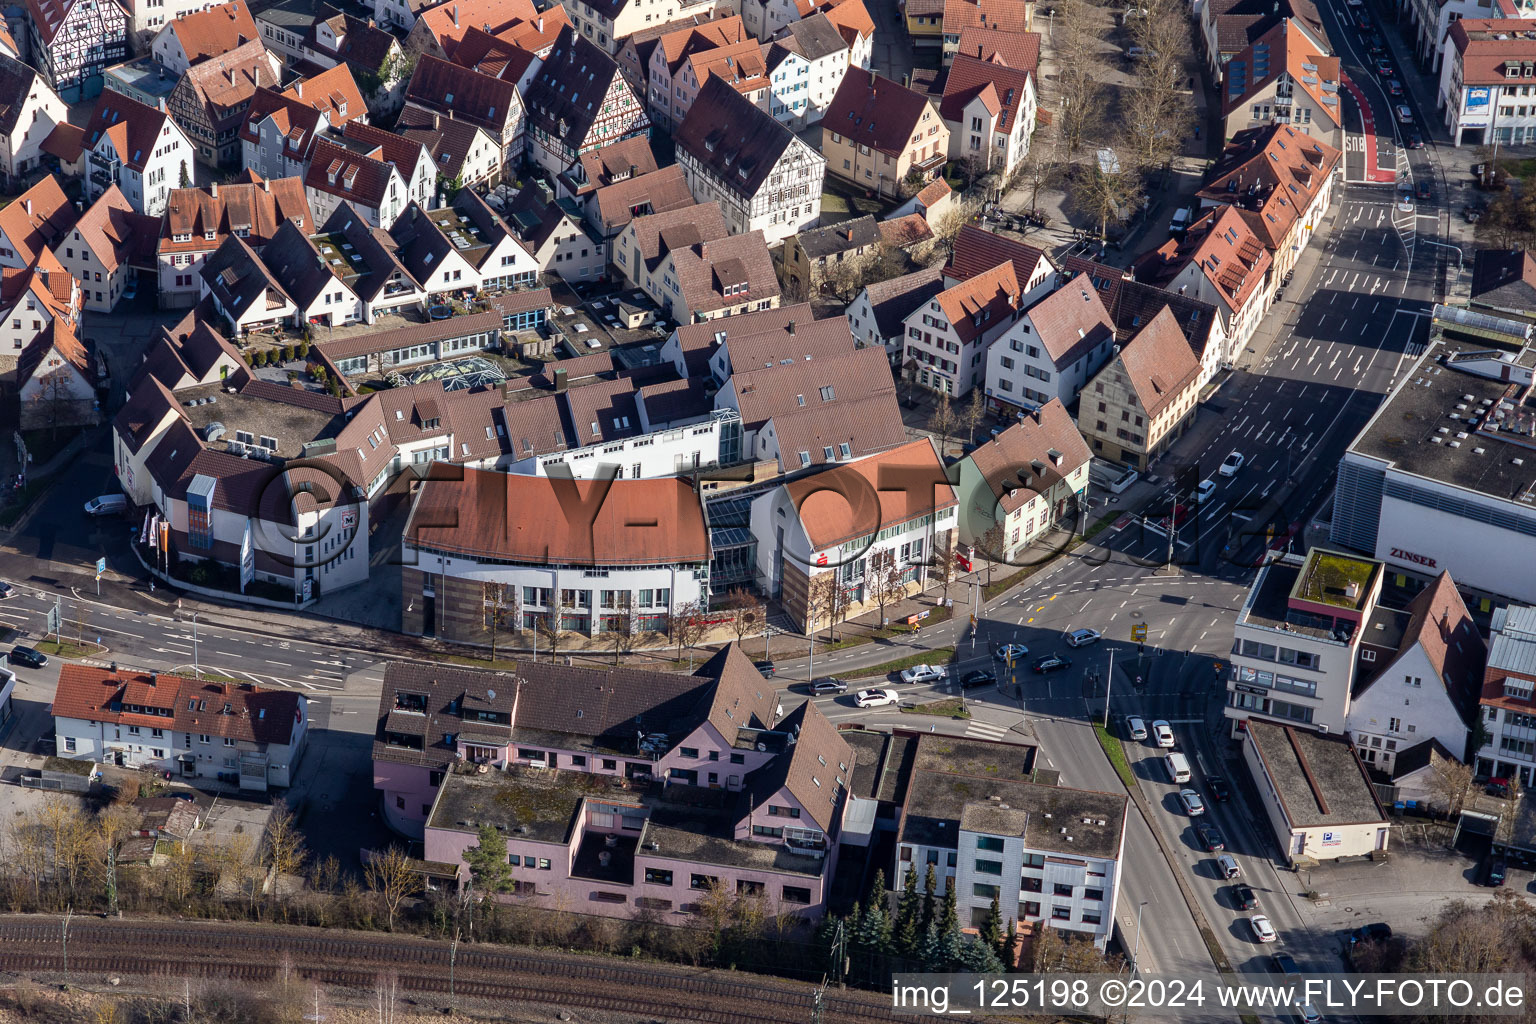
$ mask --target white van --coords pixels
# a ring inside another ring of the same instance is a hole
[[[1186,783],[1190,781],[1191,773],[1188,761],[1184,753],[1172,752],[1165,756],[1166,767],[1171,780],[1175,783]]]
[[[1133,468],[1128,469],[1108,485],[1112,494],[1118,495],[1122,493],[1135,483],[1139,478],[1139,472]]]
[[[85,503],[84,510],[87,514],[94,516],[101,516],[125,513],[128,508],[128,502],[126,496],[119,494],[110,494],[96,497]]]

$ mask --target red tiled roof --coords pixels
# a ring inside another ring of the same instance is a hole
[[[76,210],[65,195],[56,176],[48,175],[0,210],[0,235],[24,264],[31,265],[42,250],[50,248],[65,235],[77,218]]]
[[[961,31],[957,52],[989,61],[996,57],[1007,67],[1031,73],[1037,73],[1040,53],[1041,39],[1040,33],[1007,31],[992,27],[970,26]]]
[[[1207,203],[1230,204],[1242,210],[1250,226],[1272,252],[1277,251],[1293,225],[1303,215],[1340,164],[1340,151],[1285,124],[1242,130],[1226,146],[1221,158],[1208,174],[1206,185],[1196,194]]]
[[[1523,65],[1536,61],[1536,40],[1525,35],[1532,30],[1532,22],[1515,19],[1460,19],[1451,23],[1448,37],[1461,62],[1461,79],[1465,84],[1486,85],[1501,85],[1508,81],[1505,70],[1507,64]]]
[[[141,172],[159,143],[161,131],[170,118],[166,112],[115,92],[107,91],[100,94],[90,117],[84,128],[84,147],[94,148],[105,134],[110,138],[120,161]]]
[[[609,486],[593,480],[557,481],[545,477],[452,467],[452,474],[433,469],[421,486],[404,536],[423,549],[483,556],[536,564],[619,565],[638,564],[666,565],[707,562],[711,555],[701,499],[687,480],[672,478],[612,481]],[[549,515],[529,516],[517,511],[535,508],[550,510]]]
[[[517,23],[538,21],[539,13],[531,0],[448,0],[421,12],[419,19],[436,39],[450,59],[468,29],[473,28],[495,35]]]
[[[145,726],[271,744],[287,744],[303,711],[303,696],[291,691],[262,689],[250,684],[219,684],[166,674],[120,671],[80,664],[63,665],[53,699],[54,718]],[[165,714],[156,714],[148,709],[161,709]],[[145,711],[128,710],[128,704]]]
[[[1223,74],[1222,94],[1224,118],[1249,105],[1249,98],[1284,73],[1312,99],[1319,114],[1326,118],[1321,124],[1336,126],[1340,124],[1341,112],[1339,104],[1340,60],[1321,51],[1298,22],[1287,19],[1276,25],[1243,51],[1231,58]]]
[[[836,133],[855,143],[894,157],[906,151],[912,136],[918,132],[922,115],[929,107],[929,99],[922,94],[871,71],[867,73],[849,68],[823,118],[824,130]]]
[[[231,2],[185,14],[168,23],[191,66],[206,59],[231,51],[243,44],[260,38],[259,31],[245,0],[231,0]]]
[[[348,66],[343,63],[297,82],[282,94],[289,98],[299,100],[326,114],[332,129],[340,129],[347,121],[367,115],[366,104]]]
[[[946,480],[945,470],[929,439],[924,438],[854,462],[845,463],[783,485],[796,507],[800,520],[813,548],[820,550],[957,505],[956,496]],[[935,482],[933,486],[889,487],[892,474],[925,474]]]
[[[1004,261],[991,269],[971,277],[942,291],[934,298],[963,344],[1010,320],[1016,312],[1023,290],[1012,262]]]
[[[1202,366],[1179,327],[1173,311],[1165,305],[1121,350],[1118,357],[1132,388],[1149,420],[1156,417],[1172,402],[1197,384]]]
[[[1090,350],[1113,337],[1113,322],[1088,275],[1079,274],[1029,308],[1027,313],[1042,346],[1058,368],[1075,362],[1083,352]]]
[[[993,438],[975,448],[968,457],[988,485],[988,492],[1010,512],[1057,480],[1068,475],[1092,459],[1090,448],[1059,398],[1053,398],[1033,411],[1023,415]],[[1038,461],[1042,468],[1026,483],[1019,475]],[[1060,454],[1059,460],[1049,455],[1053,451]]]
[[[96,256],[104,269],[114,271],[122,265],[151,269],[155,263],[155,247],[162,217],[137,214],[115,183],[85,211],[73,230]]]
[[[1035,247],[968,224],[961,228],[954,241],[949,262],[944,269],[945,278],[962,280],[991,269],[1006,259],[1013,263],[1019,283],[1026,284],[1038,270],[1042,260],[1046,259],[1045,252]]]
[[[981,95],[991,114],[1002,113],[996,130],[1006,134],[1012,131],[1015,115],[1024,104],[1029,88],[1030,73],[1004,66],[998,57],[987,61],[962,52],[955,56],[946,80],[940,109],[945,121],[956,122],[962,120],[965,106],[974,98]]]
[[[946,35],[955,35],[970,27],[989,27],[1014,32],[1025,32],[1029,27],[1029,19],[1034,5],[1013,0],[944,0],[942,32]]]
[[[1136,279],[1161,286],[1169,282],[1191,263],[1198,265],[1232,310],[1239,310],[1259,291],[1272,263],[1271,256],[1238,210],[1228,205],[1208,209],[1188,230],[1183,240],[1172,240],[1138,258],[1135,265]]]

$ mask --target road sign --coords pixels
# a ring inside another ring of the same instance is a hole
[[[99,575],[103,574],[106,570],[106,561],[105,557],[99,557],[96,561],[96,573]]]
[[[1141,642],[1146,641],[1148,628],[1146,624],[1133,624],[1131,631],[1131,638],[1136,641]]]
[[[60,630],[61,624],[61,610],[58,604],[47,610],[45,633],[56,633]]]

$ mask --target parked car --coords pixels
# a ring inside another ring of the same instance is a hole
[[[1410,108],[1405,104],[1399,104],[1394,107],[1394,115],[1398,122],[1405,125],[1412,124],[1414,119]]]
[[[845,693],[849,688],[848,683],[835,677],[821,677],[811,681],[810,692],[816,695]]]
[[[1364,941],[1383,941],[1392,937],[1392,931],[1389,925],[1382,922],[1378,922],[1362,926],[1349,933],[1348,942],[1352,946]]]
[[[27,646],[14,646],[8,654],[9,663],[18,664],[33,668],[42,668],[48,664],[48,657],[35,649]]]
[[[774,678],[776,669],[774,662],[766,660],[754,661],[754,666],[764,678]]]
[[[6,599],[12,596],[13,592],[13,588],[11,584],[4,581],[0,581],[0,600]]]
[[[876,688],[859,691],[855,697],[855,705],[860,708],[867,708],[878,707],[897,703],[898,697],[895,691],[887,688]]]
[[[1143,741],[1147,739],[1148,734],[1145,722],[1139,717],[1132,716],[1126,720],[1127,728],[1130,738],[1135,741]]]
[[[1510,779],[1503,777],[1494,777],[1489,779],[1485,787],[1486,795],[1502,798],[1508,798],[1510,794]]]
[[[1230,798],[1230,789],[1223,776],[1206,776],[1206,787],[1212,799],[1217,802],[1227,802]]]
[[[1259,903],[1256,893],[1253,888],[1244,884],[1236,884],[1230,887],[1231,898],[1236,909],[1246,911],[1258,909]]]
[[[1507,865],[1506,859],[1500,856],[1493,856],[1488,859],[1484,871],[1484,884],[1490,887],[1502,887],[1506,881]]]
[[[1164,748],[1171,748],[1175,746],[1175,739],[1169,723],[1164,720],[1155,720],[1152,724],[1152,732],[1156,739],[1157,746]]]
[[[1072,663],[1070,659],[1059,655],[1047,655],[1036,660],[1032,666],[1034,673],[1041,674],[1068,669]]]
[[[97,516],[120,514],[128,510],[128,502],[126,496],[121,494],[109,494],[96,497],[84,503],[84,510],[88,515]]]
[[[978,669],[967,673],[961,680],[961,688],[966,689],[980,688],[996,685],[997,677],[992,671]]]
[[[1271,943],[1277,941],[1278,936],[1272,924],[1267,917],[1261,914],[1249,916],[1249,922],[1255,938],[1260,943]]]
[[[903,683],[917,683],[942,681],[946,676],[946,670],[939,666],[920,664],[901,671],[900,678]]]
[[[1195,790],[1189,789],[1184,789],[1179,791],[1178,797],[1187,814],[1192,817],[1203,815],[1205,809],[1203,800]]]
[[[1300,973],[1299,967],[1293,957],[1286,953],[1278,952],[1272,955],[1272,961],[1277,972],[1284,975],[1292,975]]]
[[[1219,828],[1212,824],[1203,822],[1196,825],[1196,833],[1206,851],[1214,853],[1223,851],[1225,847],[1224,837]]]
[[[1217,470],[1222,477],[1233,477],[1241,470],[1246,461],[1245,455],[1234,449],[1225,458]]]
[[[1016,662],[1020,661],[1029,653],[1026,645],[1010,643],[999,647],[995,653],[996,659],[1003,662],[1011,661]]]
[[[1070,647],[1081,647],[1097,643],[1102,638],[1102,634],[1097,630],[1086,628],[1079,628],[1068,633],[1066,639]]]

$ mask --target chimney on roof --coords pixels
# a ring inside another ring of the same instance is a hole
[[[911,77],[911,73],[904,73],[902,77],[902,85],[905,87],[910,87]]]
[[[796,332],[796,322],[791,318],[787,323],[787,327],[786,329],[789,336],[794,336]]]
[[[166,105],[164,97],[160,97],[157,101],[158,110],[162,113],[166,111]]]
[[[556,368],[554,371],[553,382],[555,392],[562,393],[566,391],[567,387],[567,371],[563,368]]]
[[[539,34],[542,34],[544,30],[544,19],[541,13],[536,20],[536,29]]]
[[[264,191],[270,194],[270,179],[263,179],[261,183]]]
[[[30,217],[32,214],[32,202],[31,198],[26,198],[23,202],[25,212]]]
[[[148,682],[151,687],[156,686],[157,683],[158,673],[153,670],[149,675]]]
[[[210,194],[212,198],[217,199],[218,197],[218,182],[213,182],[210,186]]]
[[[876,80],[876,72],[871,69],[869,83],[872,88],[875,84]],[[162,102],[162,110],[163,108],[163,100]]]
[[[503,402],[510,400],[511,392],[511,381],[503,379],[500,386],[500,391]]]
[[[301,80],[295,83],[294,88],[296,95],[299,99],[303,98],[302,90],[304,82]]]

